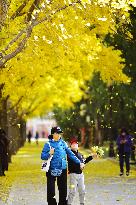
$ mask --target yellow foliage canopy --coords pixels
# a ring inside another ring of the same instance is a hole
[[[115,33],[117,26],[115,22],[115,18],[118,14],[122,22],[128,14],[129,4],[135,2],[121,1],[111,1],[107,0],[91,1],[87,0],[77,1],[63,0],[57,1],[44,1],[36,0],[37,4],[33,5],[33,1],[22,1],[16,0],[10,3],[6,21],[1,31],[2,40],[1,43],[2,52],[1,65],[7,65],[1,71],[0,82],[4,84],[3,95],[5,96],[10,95],[10,99],[13,105],[16,105],[17,110],[22,116],[29,115],[37,115],[45,112],[49,110],[55,105],[66,107],[72,106],[73,102],[80,100],[83,92],[80,88],[85,88],[84,82],[92,78],[94,72],[99,72],[103,81],[110,85],[114,82],[120,83],[127,83],[131,80],[123,73],[123,64],[124,60],[120,57],[122,52],[116,50],[112,47],[107,47],[103,42],[107,33]]]

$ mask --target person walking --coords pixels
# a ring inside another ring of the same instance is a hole
[[[8,147],[9,141],[6,135],[6,131],[5,133],[4,129],[0,129],[0,176],[5,176],[5,171],[8,170]]]
[[[130,157],[131,151],[132,141],[132,137],[130,136],[125,128],[124,127],[121,131],[121,132],[117,139],[117,143],[116,141],[118,147],[119,161],[120,171],[120,175],[121,177],[124,173],[124,161],[126,164],[126,175],[129,176],[130,168]]]
[[[36,142],[37,146],[38,144],[39,136],[39,132],[37,130],[36,132],[35,138]]]
[[[30,130],[29,131],[27,135],[28,141],[28,143],[31,143],[32,134]]]
[[[57,184],[59,192],[59,201],[58,205],[67,205],[67,158],[66,160],[67,155],[68,155],[70,159],[74,161],[74,163],[78,164],[82,169],[84,166],[71,150],[68,146],[66,142],[62,139],[61,135],[63,132],[60,127],[52,127],[51,131],[51,135],[49,137],[49,142],[48,142],[45,144],[41,154],[41,159],[43,160],[47,160],[52,154],[53,156],[53,157],[51,161],[49,170],[46,174],[47,180],[47,199],[48,205],[57,205],[57,203],[55,197],[55,182],[57,179]]]
[[[80,204],[80,205],[84,205],[85,203],[85,188],[84,179],[84,175],[82,171],[82,170],[79,165],[75,163],[68,157],[68,170],[70,183],[69,188],[68,201],[68,205],[72,205],[73,200],[75,196],[78,187],[79,196]],[[72,138],[70,142],[72,151],[80,161],[81,162],[85,164],[89,162],[94,158],[92,157],[98,154],[91,155],[85,159],[83,155],[79,152],[78,151],[78,142],[76,138]]]

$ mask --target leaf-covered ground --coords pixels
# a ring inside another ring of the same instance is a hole
[[[25,145],[25,147],[21,148],[16,155],[12,157],[12,162],[9,167],[9,171],[6,173],[6,177],[0,177],[0,197],[1,198],[0,205],[46,205],[46,180],[45,173],[41,172],[40,169],[41,163],[40,156],[43,145],[42,141],[38,146],[33,142],[30,146],[27,142]],[[136,169],[131,170],[131,173],[129,177],[124,176],[120,177],[118,176],[119,170],[118,164],[108,159],[96,159],[87,164],[84,170],[85,177],[86,191],[86,201],[85,205],[119,205],[117,204],[126,205],[132,205],[136,204],[136,195],[135,197],[136,189]],[[78,194],[77,194],[73,203],[73,205],[78,203]],[[89,155],[85,150],[81,150],[84,155]],[[57,196],[58,198],[58,193],[56,188]]]

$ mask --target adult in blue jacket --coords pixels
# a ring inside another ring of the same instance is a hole
[[[129,163],[131,151],[132,141],[132,137],[130,136],[125,128],[124,127],[121,131],[121,132],[117,139],[118,152],[119,156],[120,173],[120,175],[121,177],[124,173],[124,160],[126,164],[126,173],[127,177],[129,175],[130,167],[130,161]]]
[[[51,161],[49,170],[46,174],[47,180],[47,199],[48,205],[57,205],[57,203],[55,197],[55,182],[57,178],[57,184],[59,192],[59,201],[58,205],[67,205],[67,154],[75,163],[80,164],[81,168],[84,166],[80,161],[74,154],[68,146],[66,142],[61,138],[61,133],[63,133],[63,131],[59,128],[61,127],[53,127],[51,130],[51,134],[49,138],[49,142],[45,144],[41,154],[41,159],[43,160],[47,160],[52,154],[53,156],[53,157]]]

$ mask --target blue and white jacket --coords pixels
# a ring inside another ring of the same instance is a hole
[[[50,164],[50,168],[49,170],[59,169],[63,169],[62,170],[67,168],[67,154],[68,156],[68,157],[76,163],[78,164],[82,163],[80,161],[71,150],[68,146],[66,142],[60,138],[58,141],[54,141],[53,139],[49,139],[49,142],[45,144],[41,154],[41,159],[43,160],[47,160],[50,156],[49,151],[50,153],[50,147],[51,145],[51,147],[55,149],[53,156],[53,157]],[[50,145],[49,147],[49,143],[50,143]]]

